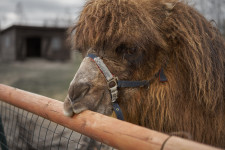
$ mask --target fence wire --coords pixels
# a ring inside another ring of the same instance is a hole
[[[77,132],[71,130],[65,127],[50,121],[34,114],[1,101],[0,102],[0,146],[2,150],[39,150],[37,149],[44,150],[78,150],[76,149],[83,150],[112,150],[113,148],[109,146],[102,143],[96,141],[88,137]]]

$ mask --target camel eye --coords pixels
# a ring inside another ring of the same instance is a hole
[[[116,49],[116,53],[119,54],[123,54],[127,48],[128,47],[124,44],[119,45]]]
[[[137,48],[135,47],[131,47],[126,45],[126,44],[122,44],[116,48],[116,53],[118,54],[127,55],[131,55],[136,54],[137,50]]]
[[[128,49],[127,50],[127,54],[130,55],[136,54],[137,50],[137,48],[133,47]]]

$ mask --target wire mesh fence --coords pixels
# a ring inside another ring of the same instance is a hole
[[[34,150],[38,149],[43,150],[61,150],[61,149],[65,150],[70,149],[68,150],[79,149],[83,150],[86,149],[94,149],[98,150],[109,149],[113,149],[113,148],[102,143],[96,141],[88,137],[77,132],[71,130],[65,127],[43,118],[34,114],[1,101],[0,102],[0,144],[2,150]]]

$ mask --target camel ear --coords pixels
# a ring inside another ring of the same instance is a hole
[[[170,2],[168,3],[164,3],[166,10],[170,11],[175,7],[176,3],[177,2]]]

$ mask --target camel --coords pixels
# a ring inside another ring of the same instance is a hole
[[[124,120],[132,123],[165,133],[187,133],[192,136],[192,140],[207,144],[214,146],[225,148],[225,99],[224,82],[225,42],[220,33],[213,24],[208,21],[198,12],[186,3],[178,0],[89,0],[85,5],[74,27],[69,29],[69,39],[73,49],[80,51],[84,58],[69,87],[68,94],[65,99],[64,104],[65,115],[70,116],[81,113],[82,111],[89,110],[95,111],[107,115],[112,115],[115,101],[121,110],[123,115]],[[142,85],[130,87],[119,87],[119,81],[128,81],[142,83]]]

